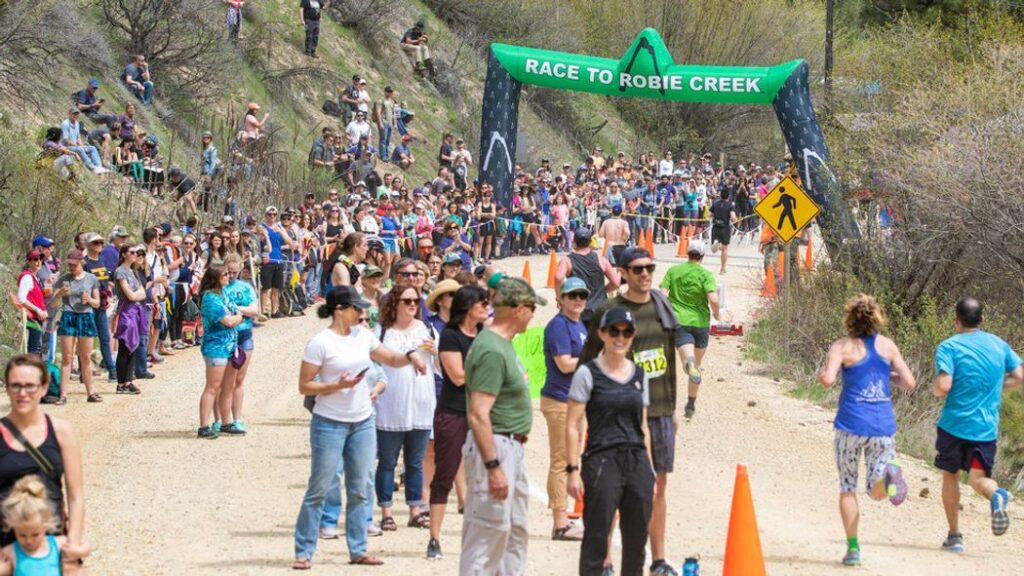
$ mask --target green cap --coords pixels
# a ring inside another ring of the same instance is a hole
[[[542,306],[548,304],[545,299],[537,295],[533,288],[523,278],[510,277],[506,277],[497,284],[493,301],[494,307],[513,307],[521,305],[537,304]]]

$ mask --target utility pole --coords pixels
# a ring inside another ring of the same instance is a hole
[[[833,54],[833,32],[835,0],[826,0],[825,28],[825,59],[824,63],[825,105],[825,115],[826,119],[830,119],[832,115],[833,101],[833,69],[834,65]]]

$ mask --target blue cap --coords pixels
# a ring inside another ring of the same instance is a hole
[[[581,291],[586,293],[589,297],[590,291],[583,280],[578,277],[570,277],[566,279],[561,288],[561,294],[564,295],[573,292]]]
[[[93,88],[97,88],[100,87],[100,82],[99,80],[95,78],[91,78],[89,81],[89,86]]]
[[[38,234],[33,240],[32,243],[32,247],[42,246],[45,247],[49,247],[53,245],[54,241],[42,234]]]
[[[447,253],[443,258],[443,265],[454,264],[463,264],[462,260],[459,254],[453,253]]]

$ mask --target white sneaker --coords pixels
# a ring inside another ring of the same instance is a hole
[[[383,531],[378,523],[374,522],[370,522],[367,531],[367,535],[371,537],[377,536],[381,536],[383,533]]]
[[[319,530],[319,538],[325,540],[333,540],[339,538],[339,534],[336,528],[332,527],[321,527]]]
[[[91,169],[91,170],[94,174],[99,175],[103,174],[107,172],[107,170],[101,166],[96,166]]]

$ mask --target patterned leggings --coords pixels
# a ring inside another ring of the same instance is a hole
[[[895,457],[895,442],[893,436],[861,436],[848,433],[837,429],[835,433],[834,443],[837,468],[839,473],[840,491],[846,493],[854,493],[857,489],[860,459],[863,454],[867,471],[867,479],[866,490],[870,495],[872,485],[878,480],[884,477],[886,465]]]

